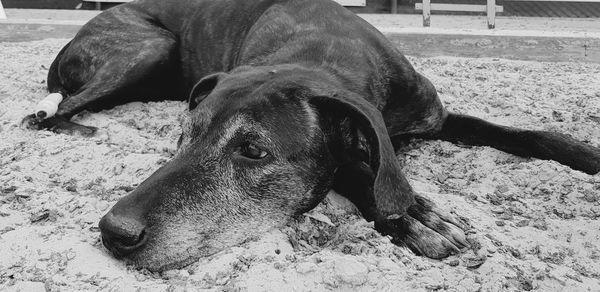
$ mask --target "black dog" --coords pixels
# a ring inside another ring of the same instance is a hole
[[[180,99],[188,97],[190,118],[184,123],[177,156],[116,204],[100,223],[104,245],[115,254],[154,271],[181,266],[285,223],[290,216],[310,210],[332,189],[349,198],[381,233],[391,235],[395,243],[404,244],[417,253],[434,258],[442,258],[465,247],[464,224],[434,208],[431,203],[414,192],[401,172],[391,140],[415,137],[446,140],[476,145],[488,145],[514,154],[555,160],[576,169],[592,174],[600,172],[600,150],[556,133],[523,130],[495,125],[473,117],[449,113],[444,109],[432,84],[415,70],[381,33],[361,19],[330,0],[138,0],[105,11],[83,26],[75,38],[60,51],[49,71],[48,90],[66,96],[54,117],[43,119],[34,115],[25,118],[24,123],[31,128],[90,135],[96,129],[69,122],[71,117],[83,110],[98,110],[134,100],[150,101],[169,97]]]

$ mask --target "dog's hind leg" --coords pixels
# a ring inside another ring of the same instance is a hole
[[[437,139],[477,146],[489,146],[513,154],[520,156],[554,160],[575,169],[591,174],[600,173],[600,148],[595,147],[576,140],[566,135],[552,132],[528,130],[497,125],[471,116],[449,113],[444,109],[431,82],[421,75],[417,75],[418,89],[413,97],[404,102],[408,104],[403,107],[390,108],[386,113],[386,123],[396,149],[401,142],[411,138]]]
[[[146,101],[170,98],[180,99],[184,98],[179,82],[177,43],[174,36],[163,28],[144,19],[133,19],[137,15],[121,11],[122,15],[115,13],[102,14],[83,27],[75,38],[59,53],[48,74],[48,89],[51,93],[59,92],[66,98],[59,104],[56,116],[44,119],[31,115],[24,118],[23,123],[26,127],[34,129],[48,129],[62,133],[78,133],[84,135],[92,135],[96,128],[79,125],[68,120],[76,114],[84,110],[96,111],[109,108],[135,100]]]
[[[527,130],[497,125],[471,116],[450,113],[445,120],[441,130],[425,137],[478,146],[489,146],[519,156],[553,160],[577,170],[590,174],[600,173],[600,148],[595,147],[576,140],[564,134],[554,132]]]

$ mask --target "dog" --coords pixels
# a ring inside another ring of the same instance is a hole
[[[413,69],[405,57],[376,29],[335,2],[328,0],[136,0],[105,11],[89,21],[59,53],[49,69],[47,82],[49,92],[64,95],[55,116],[31,115],[24,118],[23,124],[30,129],[49,129],[59,133],[93,135],[96,128],[72,123],[69,118],[84,110],[95,111],[136,100],[188,99],[189,117],[183,123],[176,156],[114,205],[99,223],[103,245],[116,256],[127,260],[138,267],[156,271],[178,268],[259,235],[267,230],[284,224],[293,216],[314,208],[331,189],[351,200],[381,234],[390,235],[395,244],[406,246],[419,255],[439,259],[458,252],[468,246],[465,235],[468,224],[438,209],[427,199],[414,192],[401,170],[392,142],[411,138],[438,139],[473,145],[487,145],[516,155],[554,160],[592,175],[600,171],[600,149],[557,133],[526,130],[496,125],[474,117],[448,112],[442,105],[431,82]]]

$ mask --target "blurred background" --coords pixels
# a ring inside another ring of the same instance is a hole
[[[503,0],[499,0],[495,3],[502,8],[495,14],[499,16],[523,16],[546,17],[600,17],[600,0]],[[84,1],[80,0],[1,0],[4,8],[54,9],[80,9],[89,10],[106,9],[127,1],[125,0],[89,0]],[[358,13],[391,13],[393,9],[396,13],[410,14],[421,14],[420,0],[339,0],[340,4],[347,5],[352,10]],[[483,15],[484,11],[472,11],[476,5],[486,5],[486,0],[433,0],[431,14]]]

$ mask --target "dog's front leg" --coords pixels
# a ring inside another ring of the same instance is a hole
[[[334,186],[335,190],[349,199],[355,204],[368,221],[375,221],[375,229],[384,235],[390,235],[394,244],[406,246],[417,254],[437,259],[446,257],[457,253],[468,245],[464,231],[468,229],[468,225],[452,215],[444,212],[435,206],[431,201],[420,195],[414,193],[410,194],[389,194],[390,198],[404,196],[414,196],[414,203],[408,207],[406,213],[386,216],[376,206],[372,187],[375,176],[368,165],[362,162],[358,162],[339,168],[336,173]],[[409,185],[406,189],[412,190]]]

